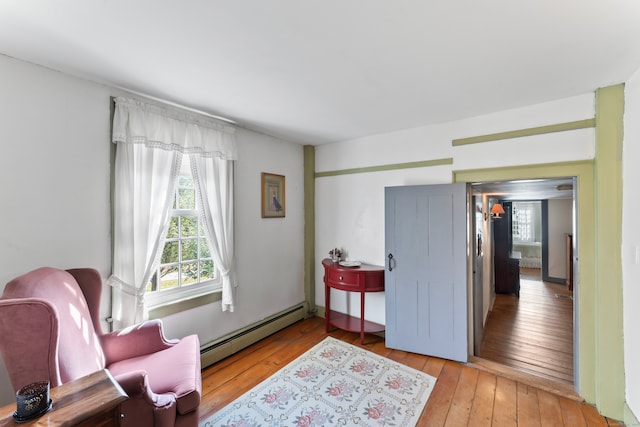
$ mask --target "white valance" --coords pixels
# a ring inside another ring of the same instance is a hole
[[[113,134],[112,138],[114,143],[125,143],[144,144],[148,146],[190,154],[198,153],[205,157],[217,157],[227,160],[237,160],[237,150],[234,133],[235,128],[214,119],[194,114],[187,111],[167,106],[160,106],[129,98],[117,97],[113,125]]]

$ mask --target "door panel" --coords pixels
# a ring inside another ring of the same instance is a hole
[[[466,184],[461,184],[447,185],[391,187],[385,189],[385,242],[387,253],[394,258],[389,259],[385,274],[386,306],[386,342],[388,347],[461,361],[467,361],[467,263]]]

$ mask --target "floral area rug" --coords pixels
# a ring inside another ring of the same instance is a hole
[[[201,423],[200,427],[250,426],[254,427],[307,426],[311,427],[330,426],[415,426],[435,384],[436,378],[414,369],[331,337],[327,338],[273,375]]]

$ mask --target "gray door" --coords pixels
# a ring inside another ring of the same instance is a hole
[[[467,347],[467,227],[466,184],[461,184],[443,185],[390,187],[385,189],[385,242],[387,261],[385,273],[386,329],[386,347],[466,362],[468,354]]]

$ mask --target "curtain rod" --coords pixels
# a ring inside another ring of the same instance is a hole
[[[231,119],[213,114],[180,104],[175,102],[169,101],[153,96],[121,87],[117,87],[118,89],[126,92],[126,93],[142,97],[148,100],[173,107],[182,109],[198,114],[217,120],[225,122],[234,125],[238,125],[238,123]],[[111,96],[111,99],[114,103],[117,96]]]

